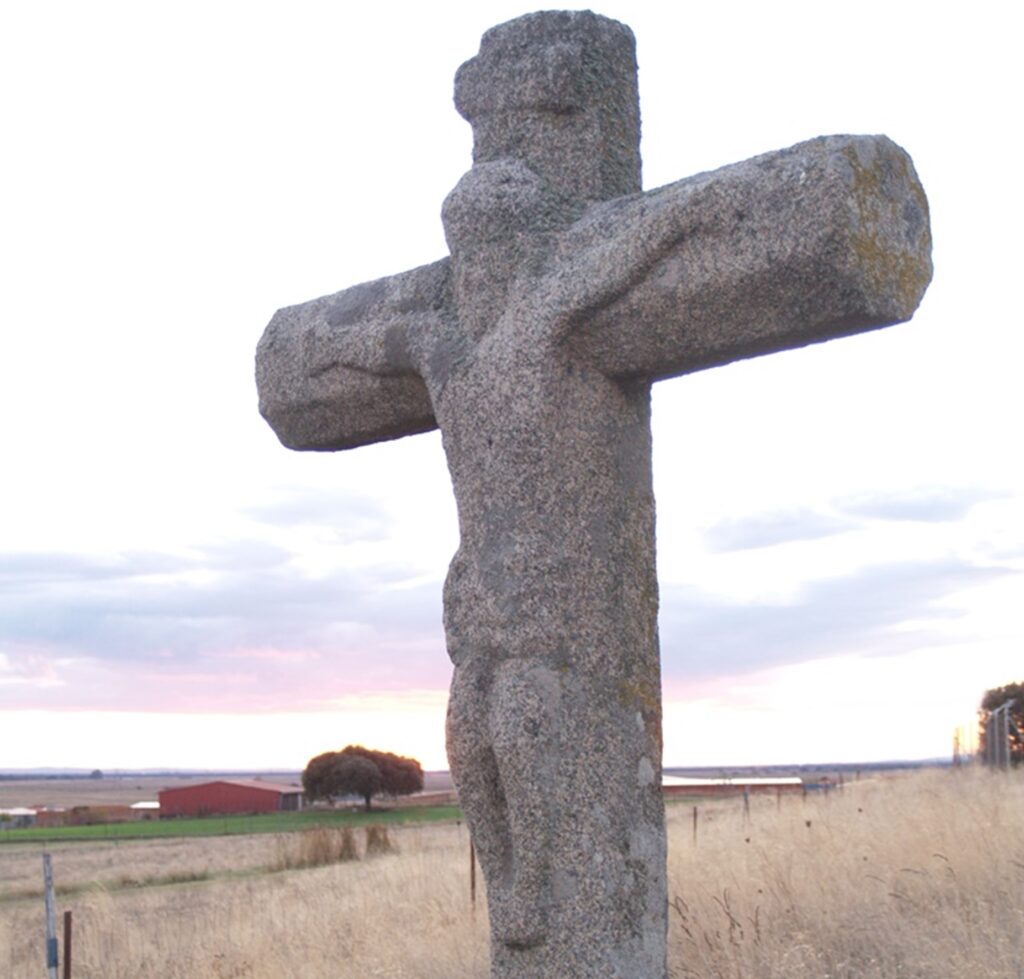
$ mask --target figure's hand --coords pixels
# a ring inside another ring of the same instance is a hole
[[[258,345],[256,370],[261,412],[287,447],[299,449],[341,449],[430,430],[436,426],[429,394],[416,368],[414,347],[421,336],[435,330],[448,299],[448,260],[399,275],[358,285],[333,295],[277,311]]]

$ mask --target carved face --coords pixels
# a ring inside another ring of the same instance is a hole
[[[564,197],[573,198],[581,205],[640,191],[639,118],[634,40],[629,28],[588,11],[545,11],[525,16],[485,33],[478,55],[460,66],[455,79],[456,110],[474,127],[473,160],[478,164],[515,158],[522,161]]]

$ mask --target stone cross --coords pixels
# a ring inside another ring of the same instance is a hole
[[[455,106],[474,128],[474,164],[446,199],[441,214],[451,255],[441,261],[276,312],[260,343],[256,362],[261,410],[286,447],[333,451],[440,428],[457,502],[460,540],[444,589],[444,623],[454,672],[446,727],[450,765],[487,879],[493,976],[503,979],[661,979],[665,976],[666,882],[661,772],[661,712],[649,393],[655,380],[895,323],[911,317],[931,277],[928,209],[909,156],[885,137],[833,135],[641,193],[635,44],[628,27],[588,12],[545,12],[522,17],[486,32],[479,51],[455,76]]]

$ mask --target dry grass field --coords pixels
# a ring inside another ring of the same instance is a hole
[[[748,818],[741,800],[700,800],[697,839],[693,839],[692,804],[670,803],[670,962],[672,977],[710,979],[969,979],[1024,978],[1024,778],[972,772],[933,772],[856,782],[828,795],[752,798]],[[296,835],[68,845],[52,849],[60,910],[73,909],[75,928],[74,976],[78,979],[290,979],[362,979],[366,977],[481,979],[487,975],[486,915],[482,903],[474,912],[469,903],[468,835],[463,825],[431,825],[390,829],[397,851],[319,867],[294,870]],[[44,975],[39,847],[0,846],[0,975],[18,979]]]

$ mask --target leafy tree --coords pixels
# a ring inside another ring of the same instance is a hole
[[[992,713],[1009,700],[1014,700],[1013,705],[1008,710],[1010,720],[1009,729],[1010,760],[1013,765],[1018,765],[1024,762],[1024,701],[1024,682],[1015,682],[1004,686],[987,690],[983,696],[978,714],[979,720],[979,752],[982,758],[987,758],[988,721]]]
[[[382,792],[390,796],[409,795],[423,790],[423,773],[420,763],[412,758],[366,748],[360,745],[350,745],[342,750],[341,755],[362,757],[372,761],[380,770],[382,778]]]
[[[370,811],[372,796],[380,792],[383,780],[381,770],[369,759],[358,756],[346,756],[342,754],[336,760],[333,771],[333,778],[336,795],[358,795],[364,799],[366,811]]]
[[[328,799],[342,795],[360,795],[364,800],[368,811],[371,807],[371,798],[378,793],[394,796],[409,794],[422,790],[423,776],[420,764],[416,760],[351,744],[339,752],[326,752],[311,759],[302,775],[303,788],[309,800]]]
[[[327,752],[316,756],[308,762],[302,776],[303,789],[306,797],[309,801],[315,801],[319,799],[329,800],[334,794],[333,787],[333,771],[338,754],[337,752]]]

